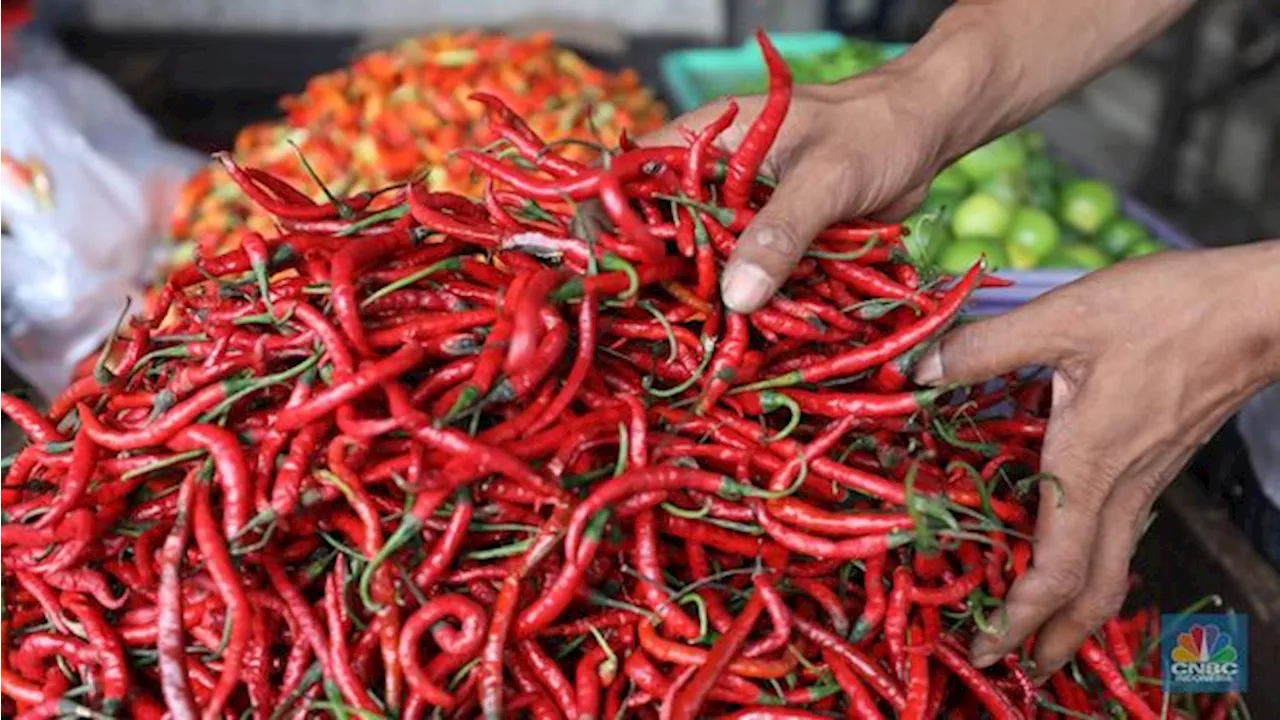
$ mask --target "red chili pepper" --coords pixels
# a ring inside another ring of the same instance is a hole
[[[825,613],[833,631],[839,636],[847,636],[851,629],[850,621],[839,596],[829,583],[819,579],[793,576],[789,578],[790,583],[802,591],[818,603]]]
[[[162,694],[166,705],[175,720],[194,720],[199,716],[188,677],[183,620],[183,603],[181,589],[181,566],[191,532],[189,517],[196,492],[196,474],[192,471],[180,485],[177,516],[162,549],[159,588],[157,595],[158,607],[156,645]]]
[[[845,540],[832,540],[787,527],[771,516],[764,505],[758,505],[756,514],[757,520],[768,536],[792,552],[818,557],[844,560],[868,558],[906,544],[912,540],[911,534],[898,531],[893,531],[877,535],[867,535]]]
[[[1093,672],[1104,685],[1110,694],[1128,713],[1141,720],[1154,720],[1160,717],[1159,713],[1150,708],[1147,704],[1130,686],[1121,671],[1108,656],[1100,644],[1092,638],[1087,638],[1079,650],[1079,657]]]
[[[911,530],[915,524],[913,518],[905,512],[885,513],[851,513],[827,511],[794,497],[767,501],[766,508],[769,514],[781,522],[798,526],[808,532],[836,537],[886,533],[901,530]]]
[[[747,130],[737,148],[729,158],[727,175],[724,184],[725,204],[732,208],[745,207],[757,174],[774,142],[786,116],[791,100],[792,77],[789,66],[763,31],[757,31],[756,36],[768,72],[769,84],[768,95],[759,115]]]
[[[934,649],[934,656],[944,665],[972,692],[984,708],[995,718],[1002,720],[1009,720],[1021,718],[1022,714],[1004,693],[998,689],[970,663],[965,652],[944,642],[938,644]]]
[[[736,369],[740,365],[749,340],[749,324],[746,316],[731,312],[728,316],[726,335],[713,355],[707,371],[707,381],[699,403],[699,408],[704,411],[715,404],[734,382]]]
[[[460,487],[455,496],[454,510],[449,523],[428,555],[413,573],[414,584],[423,592],[429,592],[449,565],[456,557],[466,539],[469,526],[474,515],[474,505],[469,489]],[[396,538],[394,534],[384,547],[390,547]],[[410,522],[407,516],[401,524]],[[397,530],[397,536],[402,532]]]
[[[847,697],[847,716],[870,720],[880,720],[884,717],[877,706],[876,702],[856,673],[837,653],[823,649],[823,657],[840,687]]]
[[[425,354],[420,347],[406,345],[388,357],[364,367],[355,375],[314,395],[296,406],[285,408],[276,418],[274,427],[284,432],[295,430],[313,422],[320,416],[335,411],[388,380],[400,377],[423,361]]]
[[[231,633],[223,659],[223,667],[213,697],[204,709],[206,717],[217,717],[241,680],[240,673],[249,641],[253,612],[223,537],[217,528],[207,486],[196,491],[192,526],[197,545],[207,564],[230,617]],[[224,497],[224,505],[229,507],[233,504]]]
[[[124,646],[118,633],[96,608],[81,596],[65,596],[63,601],[75,615],[84,630],[100,669],[99,679],[102,685],[103,703],[104,712],[113,713],[119,710],[130,694],[131,681]]]
[[[108,610],[117,610],[124,607],[130,596],[127,588],[118,598],[114,593],[107,577],[100,571],[86,567],[66,569],[54,572],[44,573],[42,577],[43,582],[62,591],[87,594]]]
[[[179,452],[200,449],[207,451],[214,464],[215,477],[222,491],[223,516],[222,524],[225,537],[237,537],[240,531],[248,522],[252,505],[251,481],[245,457],[235,436],[223,428],[212,425],[190,425],[173,436],[168,442],[170,448]]]
[[[0,393],[0,411],[18,426],[32,441],[40,443],[57,443],[65,440],[64,436],[32,406],[27,402],[7,393]]]
[[[661,565],[658,555],[657,531],[654,510],[647,509],[636,515],[634,524],[635,540],[631,556],[639,575],[637,590],[642,600],[662,619],[665,628],[678,637],[689,639],[697,638],[700,634],[698,623],[677,604],[671,601],[670,596],[661,589]],[[573,557],[577,557],[582,551],[582,545],[574,538],[566,535],[566,548],[577,548]]]
[[[467,657],[479,649],[483,641],[483,633],[487,620],[484,610],[480,605],[464,596],[455,594],[436,597],[414,612],[404,623],[399,640],[398,653],[411,692],[429,703],[448,709],[455,707],[457,699],[432,681],[419,662],[419,645],[421,637],[444,618],[449,617],[457,618],[462,628],[455,639],[455,646],[447,652],[461,659]]]
[[[909,589],[910,600],[912,604],[938,607],[951,605],[961,601],[981,586],[985,578],[984,566],[976,563],[960,577],[940,587],[934,588],[928,588],[913,584]]]
[[[323,606],[327,623],[329,646],[325,651],[330,659],[330,670],[333,674],[332,680],[341,692],[347,703],[362,710],[373,712],[377,707],[365,683],[355,671],[352,661],[352,654],[347,640],[348,632],[340,598],[342,591],[340,582],[345,574],[342,569],[344,564],[339,561],[336,571],[327,578],[324,591]]]
[[[304,194],[289,186],[286,182],[259,170],[241,168],[226,152],[214,153],[214,158],[220,162],[228,174],[253,202],[268,212],[279,217],[296,220],[316,220],[337,217],[344,206],[315,204]],[[357,202],[353,199],[353,206],[366,203]]]
[[[226,380],[204,388],[168,411],[142,429],[131,431],[113,431],[104,424],[83,404],[78,406],[78,413],[85,431],[93,443],[114,451],[133,450],[164,444],[207,413],[226,401],[273,385],[300,372],[295,368],[277,374],[256,378]]]
[[[906,673],[905,681],[907,685],[907,705],[900,714],[901,719],[922,720],[929,717],[928,712],[930,696],[930,689],[929,656],[922,647],[915,646],[908,650],[905,657]]]
[[[482,91],[470,94],[469,99],[482,103],[489,110],[491,126],[498,134],[509,142],[527,159],[534,162],[539,168],[559,176],[574,176],[586,171],[585,166],[552,153],[545,152],[546,144],[527,124],[523,119],[504,102],[494,95]]]
[[[0,547],[42,547],[71,540],[86,533],[92,533],[96,524],[93,513],[87,508],[82,508],[68,512],[55,527],[11,523],[5,524],[3,533],[0,533]]]
[[[503,365],[503,371],[509,375],[527,366],[535,355],[543,324],[541,315],[548,295],[562,283],[562,274],[549,270],[542,270],[529,278],[518,298],[518,303],[512,312],[512,329],[509,346]]]
[[[1125,632],[1116,618],[1111,618],[1104,622],[1102,628],[1107,644],[1107,648],[1119,666],[1126,679],[1132,678],[1137,671],[1137,666]]]
[[[898,300],[918,307],[923,313],[935,312],[936,308],[933,300],[913,287],[901,284],[889,278],[875,269],[856,262],[832,260],[824,260],[819,263],[823,270],[832,278],[844,284],[855,291],[870,297]]]
[[[640,622],[637,629],[637,636],[640,646],[648,653],[661,661],[675,663],[679,665],[706,665],[709,661],[709,651],[661,637],[651,623]],[[727,667],[727,673],[744,677],[765,679],[785,677],[797,664],[796,658],[790,654],[783,654],[779,659],[755,659],[739,658],[730,661]]]
[[[515,637],[522,638],[537,634],[544,628],[556,620],[573,599],[579,589],[586,571],[593,559],[598,548],[610,514],[605,511],[597,515],[588,526],[581,546],[576,556],[567,559],[554,582],[543,591],[533,603],[528,606],[519,614],[514,627]]]
[[[853,642],[863,644],[873,631],[878,628],[887,610],[887,598],[884,586],[883,576],[886,560],[884,554],[866,558],[864,574],[864,590],[865,598],[864,607],[848,638]]]
[[[576,553],[583,531],[589,518],[612,503],[639,492],[650,492],[663,490],[690,489],[710,494],[720,494],[726,496],[760,496],[764,491],[738,483],[728,478],[711,473],[675,467],[653,467],[630,472],[600,484],[588,497],[574,508],[565,535],[565,547],[571,557]]]
[[[890,659],[896,673],[901,680],[907,682],[907,635],[909,600],[913,583],[911,569],[905,566],[900,566],[894,569],[892,577],[892,589],[889,593],[887,611],[884,621],[884,637]]]
[[[555,703],[566,716],[573,716],[577,709],[577,697],[573,687],[552,658],[548,656],[536,639],[525,639],[517,642],[516,646],[526,662],[530,665],[535,675],[550,694]]]
[[[677,693],[666,714],[673,719],[696,718],[720,677],[729,671],[734,657],[746,643],[747,639],[765,608],[763,593],[758,592],[751,595],[742,611],[730,627],[714,644],[687,684]],[[642,634],[649,625],[642,622],[640,627]]]
[[[871,688],[875,693],[885,700],[897,711],[905,710],[906,698],[902,690],[886,672],[858,650],[813,622],[800,617],[795,617],[795,624],[800,633],[822,648],[824,653],[829,653],[838,658],[851,667]]]
[[[750,389],[763,389],[805,383],[816,383],[832,378],[849,376],[878,364],[891,360],[915,345],[929,338],[952,322],[963,303],[975,286],[981,271],[981,264],[972,267],[961,281],[947,292],[936,311],[914,324],[865,346],[842,352],[821,363],[753,384]]]

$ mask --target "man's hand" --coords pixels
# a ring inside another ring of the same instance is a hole
[[[1128,589],[1129,562],[1154,501],[1194,452],[1251,394],[1280,376],[1280,240],[1229,249],[1154,255],[1092,274],[1010,313],[958,328],[947,335],[916,369],[916,379],[925,384],[974,383],[1032,364],[1054,368],[1052,413],[1043,448],[1042,469],[1057,479],[1042,484],[1033,567],[1013,585],[1004,606],[1003,635],[980,635],[973,647],[975,665],[987,666],[1015,648],[1032,632],[1039,632],[1034,659],[1040,672],[1047,675],[1066,662],[1091,631],[1119,610]]]
[[[737,312],[751,312],[763,306],[791,272],[813,238],[825,227],[845,218],[901,219],[923,199],[928,182],[938,167],[941,138],[939,119],[919,110],[908,81],[890,68],[835,86],[797,86],[789,112],[762,171],[778,179],[778,188],[742,237],[721,279],[725,304]],[[724,100],[689,113],[662,130],[640,140],[645,145],[677,145],[685,142],[678,128],[699,131],[724,110]],[[733,125],[721,137],[721,146],[729,150],[735,147],[760,110],[761,96],[738,98],[741,109]]]
[[[1024,123],[1070,90],[1112,65],[1163,29],[1191,5],[1191,0],[958,0],[909,52],[875,71],[835,85],[796,87],[789,113],[763,170],[780,180],[776,193],[743,235],[721,281],[725,304],[735,311],[750,312],[762,307],[786,278],[817,232],[833,222],[868,217],[887,220],[901,219],[922,199],[929,180],[940,168],[982,142]],[[699,131],[724,109],[722,101],[690,113],[642,142],[649,145],[684,145],[678,127]],[[721,138],[724,148],[733,149],[760,109],[761,98],[742,98],[737,122]]]

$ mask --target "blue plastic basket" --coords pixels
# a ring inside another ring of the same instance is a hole
[[[759,48],[753,38],[736,47],[695,48],[672,51],[664,54],[659,61],[661,75],[671,97],[680,111],[687,111],[723,95],[728,94],[764,76],[765,68]],[[843,35],[833,32],[810,33],[771,33],[770,38],[783,56],[789,59],[814,56],[837,49],[846,41]]]
[[[765,76],[765,68],[759,47],[754,39],[749,39],[736,47],[696,48],[678,50],[665,53],[659,60],[660,71],[668,93],[679,111],[687,111],[727,94],[732,94]],[[838,49],[846,42],[845,36],[834,32],[813,32],[809,33],[769,33],[770,38],[783,56],[790,60],[812,57]],[[887,45],[886,50],[892,55],[905,52],[907,46]]]

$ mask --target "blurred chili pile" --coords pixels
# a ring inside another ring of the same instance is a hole
[[[384,187],[425,174],[432,187],[475,196],[480,187],[465,163],[450,157],[458,148],[483,146],[495,139],[483,120],[483,108],[467,100],[474,91],[494,94],[520,113],[535,131],[550,141],[576,139],[615,144],[623,127],[637,134],[662,126],[667,112],[631,69],[610,73],[590,65],[573,51],[556,46],[546,32],[520,37],[476,32],[440,33],[404,41],[393,48],[369,53],[347,68],[313,77],[301,93],[281,99],[285,119],[248,126],[237,136],[234,153],[239,162],[259,168],[302,187],[316,200],[323,197],[299,158],[300,152],[326,182],[348,193]],[[260,210],[213,164],[189,180],[173,216],[173,236],[205,245],[205,249],[233,247],[249,230],[264,233],[274,230],[268,214]],[[568,157],[586,158],[586,151],[571,144],[562,149]]]
[[[1043,687],[1033,682],[1021,652],[979,672],[964,649],[1031,558],[1035,487],[1049,394],[1046,381],[1010,377],[998,386],[931,391],[910,386],[909,366],[987,280],[977,265],[959,278],[934,277],[905,262],[899,226],[849,222],[826,229],[776,300],[750,317],[724,311],[716,291],[719,268],[771,186],[756,173],[788,109],[791,81],[775,50],[760,38],[772,72],[768,102],[734,153],[713,146],[737,108],[694,134],[691,146],[636,148],[624,138],[605,163],[579,163],[547,143],[492,95],[477,98],[501,143],[460,156],[491,181],[481,202],[416,184],[389,189],[387,209],[371,212],[368,194],[314,203],[279,177],[223,159],[229,174],[284,230],[176,272],[166,283],[149,318],[130,321],[45,415],[7,395],[1,409],[28,434],[31,443],[6,464],[1,684],[5,716],[259,717],[644,717],[1157,718],[1168,700],[1174,717],[1227,717],[1235,698],[1164,697],[1157,680],[1158,614],[1114,620]]]

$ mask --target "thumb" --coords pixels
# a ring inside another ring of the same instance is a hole
[[[722,293],[725,304],[732,310],[741,313],[750,313],[765,305],[794,269],[815,236],[825,228],[846,215],[840,193],[816,180],[817,174],[804,172],[803,167],[796,167],[787,173],[770,198],[742,234],[722,277]]]
[[[1053,310],[1053,297],[1044,297],[1007,313],[958,327],[947,333],[919,361],[913,374],[914,381],[923,385],[967,384],[980,382],[1032,365],[1055,365],[1065,354],[1065,334]]]

